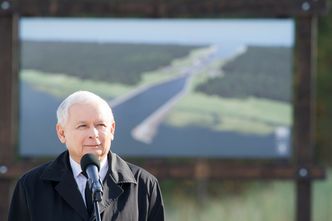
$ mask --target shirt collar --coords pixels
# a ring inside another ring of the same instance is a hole
[[[70,166],[71,166],[74,177],[78,177],[81,173],[82,172],[81,167],[77,162],[73,160],[71,156],[69,156]]]
[[[108,157],[105,157],[100,163],[100,169],[99,176],[100,174],[100,179],[103,181],[107,173],[108,169]]]
[[[104,179],[107,173],[108,169],[108,160],[106,156],[100,163],[100,168],[99,175],[101,180],[105,180]],[[71,156],[69,156],[70,163],[73,173],[74,177],[78,177],[81,173],[82,171],[81,167],[77,162],[73,160]]]

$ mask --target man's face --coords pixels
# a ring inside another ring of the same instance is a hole
[[[98,102],[92,102],[94,103],[80,104],[75,104],[70,107],[67,122],[63,125],[57,124],[56,126],[57,134],[61,142],[66,145],[70,155],[77,163],[80,163],[81,157],[87,153],[92,153],[97,155],[100,160],[104,159],[107,155],[110,149],[111,143],[114,137],[115,123],[111,115],[110,111],[105,108]]]

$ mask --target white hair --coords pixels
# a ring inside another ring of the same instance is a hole
[[[69,110],[72,105],[77,104],[84,104],[94,102],[99,102],[105,108],[109,110],[110,112],[110,119],[114,121],[114,117],[111,108],[107,102],[99,96],[91,92],[87,91],[76,91],[70,95],[65,99],[62,102],[59,106],[56,113],[57,115],[57,123],[63,126],[66,122],[68,120]]]

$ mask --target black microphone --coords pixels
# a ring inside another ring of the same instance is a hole
[[[102,184],[99,175],[100,163],[96,155],[88,153],[84,155],[81,159],[80,163],[82,171],[87,174],[89,187],[91,189],[92,193],[92,198],[94,202],[98,201],[99,203],[102,199],[103,192],[102,188]]]

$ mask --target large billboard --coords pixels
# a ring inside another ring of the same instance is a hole
[[[21,54],[20,85],[20,144],[19,151],[22,156],[52,156],[62,152],[65,148],[58,140],[55,132],[56,116],[56,108],[64,97],[77,90],[87,90],[97,93],[109,102],[114,112],[116,123],[115,139],[111,149],[122,156],[135,157],[202,157],[225,158],[287,158],[291,156],[292,120],[292,73],[294,38],[294,22],[290,19],[83,19],[23,18],[20,22]]]

